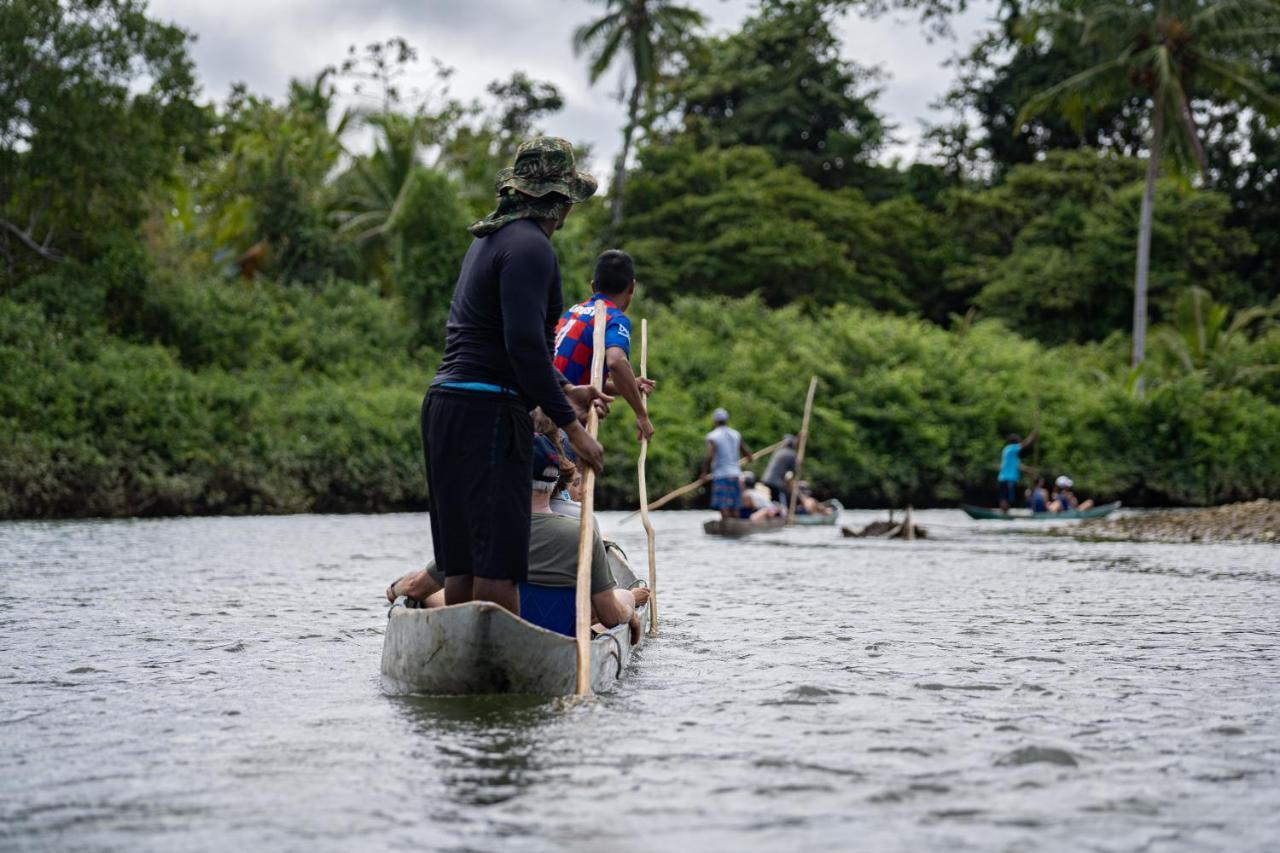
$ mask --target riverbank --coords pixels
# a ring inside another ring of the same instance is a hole
[[[1205,542],[1280,542],[1280,501],[1262,499],[1196,510],[1167,510],[1125,517],[1102,519],[1083,523],[1062,533],[1083,538],[1180,543]]]

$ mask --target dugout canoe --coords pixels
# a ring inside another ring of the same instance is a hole
[[[756,523],[746,519],[715,519],[707,521],[703,524],[704,531],[707,535],[720,536],[728,538],[740,538],[754,533],[778,530],[785,526],[785,520],[780,517],[772,517]]]
[[[797,513],[794,520],[795,525],[809,526],[830,525],[835,525],[843,506],[839,500],[831,499],[820,505],[832,508],[833,512],[826,515],[817,514]]]
[[[539,627],[491,602],[474,602],[431,609],[409,608],[399,604],[390,607],[381,660],[382,685],[385,692],[442,695],[517,694],[548,696],[574,695],[576,685],[576,646],[574,638]],[[628,625],[623,624],[594,637],[591,647],[591,681],[593,692],[602,693],[612,689],[622,676],[639,644],[631,645]],[[640,584],[623,561],[610,559],[618,586],[628,588]],[[647,605],[638,609],[642,626],[647,621]]]
[[[1050,512],[1033,512],[1024,508],[1011,508],[1007,513],[995,508],[986,508],[963,504],[960,508],[972,518],[980,520],[1024,520],[1043,521],[1100,518],[1107,516],[1121,506],[1121,501],[1100,505],[1085,511],[1074,510],[1056,513]]]

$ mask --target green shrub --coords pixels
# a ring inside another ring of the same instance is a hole
[[[651,406],[658,433],[647,468],[653,497],[697,476],[712,408],[726,406],[751,448],[761,448],[798,429],[809,375],[820,378],[805,472],[821,491],[856,505],[990,501],[1002,436],[1041,425],[1040,467],[1046,474],[1069,473],[1088,496],[1154,503],[1201,503],[1277,494],[1280,489],[1280,409],[1274,397],[1274,371],[1242,371],[1239,385],[1225,386],[1211,370],[1154,377],[1146,400],[1135,400],[1127,390],[1124,341],[1047,349],[990,320],[948,331],[927,322],[838,305],[814,314],[794,306],[771,311],[759,299],[683,298],[666,307],[638,302],[632,317],[650,317],[650,373],[660,384]],[[171,281],[151,291],[144,315],[159,331],[148,341],[145,321],[129,341],[97,328],[71,331],[36,304],[0,301],[0,518],[393,510],[425,506],[417,413],[437,354],[410,351],[412,326],[393,300],[341,282],[313,292],[295,287]],[[599,501],[601,507],[634,507],[636,443],[631,413],[621,400],[601,429],[607,451]],[[1227,351],[1258,369],[1278,360],[1274,332]]]

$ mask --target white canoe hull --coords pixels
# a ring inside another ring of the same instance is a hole
[[[422,693],[440,695],[496,694],[501,693],[552,696],[573,695],[576,685],[576,645],[574,639],[536,626],[489,602],[470,602],[436,609],[391,608],[384,640],[381,668],[384,690],[395,693]],[[591,679],[594,692],[608,692],[622,675],[632,656],[628,625],[623,624],[595,637],[592,643]],[[641,622],[645,622],[646,608],[640,608]]]

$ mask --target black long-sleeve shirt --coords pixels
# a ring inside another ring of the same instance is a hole
[[[530,407],[537,406],[560,427],[568,424],[576,417],[561,387],[563,379],[553,366],[552,355],[555,326],[563,310],[562,281],[558,261],[546,234],[536,222],[526,219],[513,222],[486,237],[474,239],[464,259],[450,306],[445,350],[432,386],[450,382],[483,382],[517,389]]]

